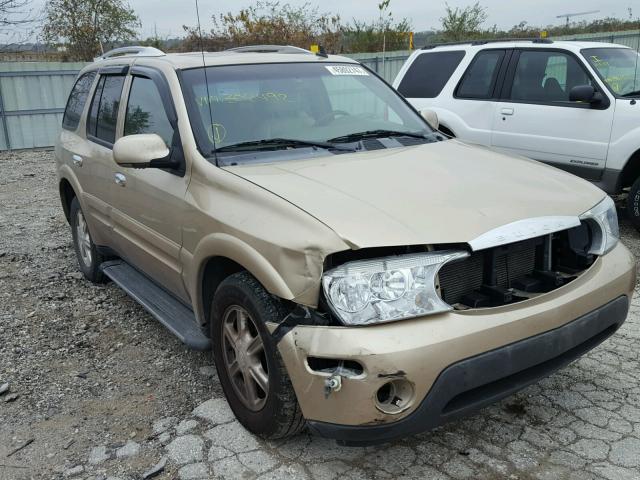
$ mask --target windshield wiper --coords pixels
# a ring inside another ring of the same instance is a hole
[[[361,132],[357,132],[329,139],[328,142],[352,142],[367,138],[406,136],[414,138],[428,139],[424,134],[417,132],[410,132],[380,129],[379,129],[377,130],[369,130]]]
[[[621,97],[627,97],[640,96],[640,90],[635,90],[621,95]]]
[[[355,151],[355,149],[327,142],[281,138],[272,138],[268,139],[246,141],[224,146],[216,149],[217,152],[242,151],[247,151],[273,148],[280,149],[303,147],[314,147],[326,149],[349,151]]]

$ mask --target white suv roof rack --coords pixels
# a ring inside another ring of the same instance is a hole
[[[167,55],[159,49],[153,47],[141,46],[127,46],[110,50],[102,55],[95,58],[94,57],[94,61],[97,61],[120,56],[134,56],[157,57]]]

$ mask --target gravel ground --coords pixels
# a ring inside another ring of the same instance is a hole
[[[160,479],[234,478],[361,479],[427,478],[432,479],[640,479],[640,301],[635,296],[628,321],[612,339],[555,375],[467,419],[431,432],[379,447],[348,448],[305,434],[286,441],[264,442],[243,431],[228,409],[208,354],[189,351],[113,284],[94,286],[79,275],[68,229],[59,204],[51,151],[26,151],[0,154],[0,200],[0,389],[8,381],[9,391],[0,395],[0,479],[139,479],[157,465]],[[623,242],[640,255],[640,235],[622,220]]]

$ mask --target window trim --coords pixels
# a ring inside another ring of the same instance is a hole
[[[73,132],[77,132],[82,125],[83,116],[88,105],[90,105],[89,98],[93,99],[93,95],[95,87],[96,81],[99,78],[98,71],[94,69],[95,70],[89,70],[79,75],[73,85],[66,102],[61,123],[61,128]],[[76,86],[80,80],[89,74],[93,74],[94,78],[90,86],[77,124],[74,129],[64,125],[64,117],[68,109],[71,98],[71,94]]]
[[[486,101],[493,101],[497,100],[503,87],[506,75],[506,71],[513,53],[513,48],[486,48],[478,50],[467,66],[464,72],[460,78],[454,90],[453,97],[459,100]],[[497,68],[498,72],[490,87],[491,93],[486,97],[472,97],[462,96],[459,94],[459,90],[464,82],[470,74],[470,72],[482,53],[493,51],[500,51],[504,53]]]
[[[610,99],[600,82],[595,79],[593,75],[582,60],[573,51],[557,48],[523,48],[515,48],[510,60],[508,71],[503,84],[499,97],[499,101],[504,103],[525,104],[540,105],[558,107],[563,107],[596,110],[607,110],[611,105]],[[567,102],[558,102],[536,101],[516,100],[509,98],[513,85],[516,70],[521,53],[526,51],[547,52],[561,53],[574,58],[593,83],[597,86],[596,91],[602,95],[603,101],[598,105],[566,101]]]
[[[101,78],[109,76],[119,76],[123,77],[123,84],[120,96],[120,101],[121,103],[126,86],[127,73],[130,67],[128,66],[112,66],[99,69],[98,82],[95,87],[91,101],[85,120],[85,134],[87,139],[92,142],[100,145],[109,149],[112,149],[115,142],[110,142],[100,138],[88,132],[88,128],[89,118],[95,97],[98,92],[98,88]],[[116,142],[118,138],[117,123],[119,119],[120,111],[118,111],[116,119],[116,137]],[[104,84],[102,89],[100,89],[100,102],[98,105],[98,111],[100,108]],[[96,118],[96,128],[97,126],[97,116]]]

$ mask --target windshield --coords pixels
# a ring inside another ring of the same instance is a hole
[[[323,63],[298,63],[260,64],[207,67],[206,72],[207,85],[203,68],[184,70],[182,79],[184,93],[190,108],[190,119],[201,151],[207,156],[215,149],[232,152],[236,144],[274,139],[302,140],[308,142],[337,142],[339,137],[362,132],[383,131],[404,132],[415,135],[428,135],[433,133],[422,119],[386,83],[357,64],[335,64]]]
[[[618,96],[623,96],[627,95],[636,96],[640,96],[640,73],[638,70],[640,63],[639,54],[633,50],[621,48],[594,48],[581,50],[586,59],[597,72],[613,93]]]

